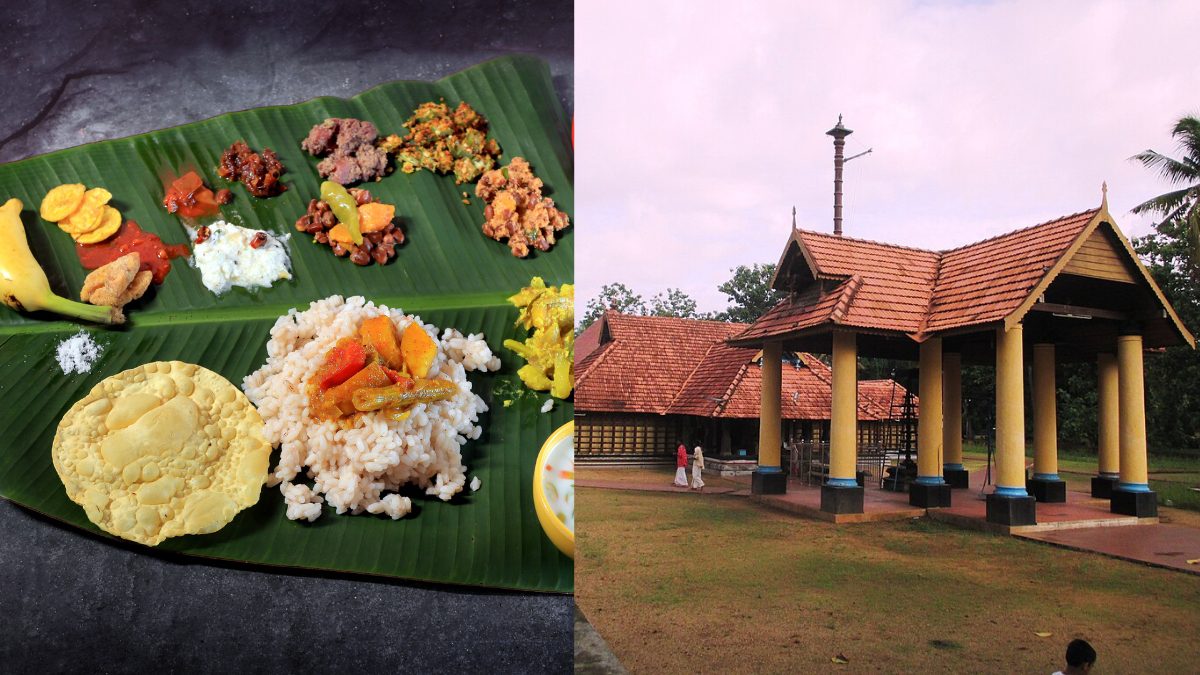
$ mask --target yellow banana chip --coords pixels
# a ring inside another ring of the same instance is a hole
[[[215,532],[231,521],[238,512],[256,503],[267,474],[271,446],[264,437],[262,418],[243,393],[220,375],[196,365],[175,361],[149,363],[104,379],[69,409],[59,424],[52,448],[52,461],[70,499],[83,507],[87,517],[104,531],[151,547],[170,537]]]
[[[58,222],[76,211],[80,206],[84,198],[85,187],[82,183],[60,185],[50,190],[43,199],[39,209],[41,218],[53,222]]]
[[[112,197],[111,193],[105,189],[97,187],[86,191],[82,202],[77,210],[59,223],[60,228],[72,235],[76,236],[96,229],[101,225],[104,214],[104,207]]]
[[[112,206],[104,205],[100,225],[95,229],[89,232],[75,236],[76,241],[82,244],[94,244],[105,240],[115,234],[122,224],[122,217],[119,211]]]

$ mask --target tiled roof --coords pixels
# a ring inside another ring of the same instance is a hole
[[[576,337],[574,345],[574,353],[576,361],[580,362],[593,352],[599,345],[602,322],[596,320]]]
[[[1018,309],[1050,269],[1063,256],[1101,210],[1094,209],[951,250],[930,251],[795,229],[787,247],[788,255],[802,255],[815,278],[825,283],[812,283],[801,293],[780,303],[735,338],[739,343],[796,332],[824,324],[918,335],[1001,320]]]
[[[942,253],[937,280],[929,310],[929,318],[924,330],[934,331],[1001,320],[1014,311],[1030,293],[1047,272],[1067,250],[1098,212],[1092,210],[1007,234]]]
[[[714,343],[720,342],[745,328],[745,324],[733,324],[722,322],[687,320],[669,317],[638,317],[607,311],[602,318],[613,341],[601,345],[581,361],[577,361],[575,404],[581,410],[618,412],[623,411],[664,413]]]
[[[745,419],[759,417],[761,374],[757,350],[729,346],[724,339],[745,329],[747,325],[660,317],[636,317],[608,311],[594,327],[598,336],[604,323],[612,340],[599,345],[576,363],[575,406],[581,411],[608,412],[634,412]],[[783,364],[781,412],[784,419],[830,419],[830,368],[812,355],[800,354],[800,364]],[[885,419],[900,407],[891,405],[894,390],[902,400],[904,389],[887,380],[859,382],[859,419],[866,420]]]

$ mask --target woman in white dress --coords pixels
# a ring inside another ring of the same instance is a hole
[[[692,467],[692,475],[691,488],[697,490],[702,490],[704,483],[701,475],[704,468],[704,458],[701,448],[698,444],[694,450],[694,461]]]

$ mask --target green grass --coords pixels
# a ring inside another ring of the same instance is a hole
[[[811,672],[830,668],[833,655],[846,654],[851,672],[1050,672],[1060,668],[1064,644],[1074,637],[1086,638],[1100,651],[1104,672],[1140,672],[1151,662],[1160,673],[1193,670],[1189,644],[1200,619],[1200,583],[1192,576],[999,536],[960,530],[924,519],[897,522],[839,526],[780,514],[742,498],[579,488],[580,543],[576,561],[577,601],[631,672]],[[1035,630],[1053,633],[1049,639],[1036,637]]]

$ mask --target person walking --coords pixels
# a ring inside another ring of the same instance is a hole
[[[694,450],[694,459],[692,467],[692,477],[691,488],[695,490],[702,490],[704,483],[701,475],[704,468],[704,457],[702,451],[701,446],[697,445]]]
[[[677,469],[674,481],[674,486],[681,487],[688,487],[687,472],[688,459],[685,445],[680,441],[677,450]]]

